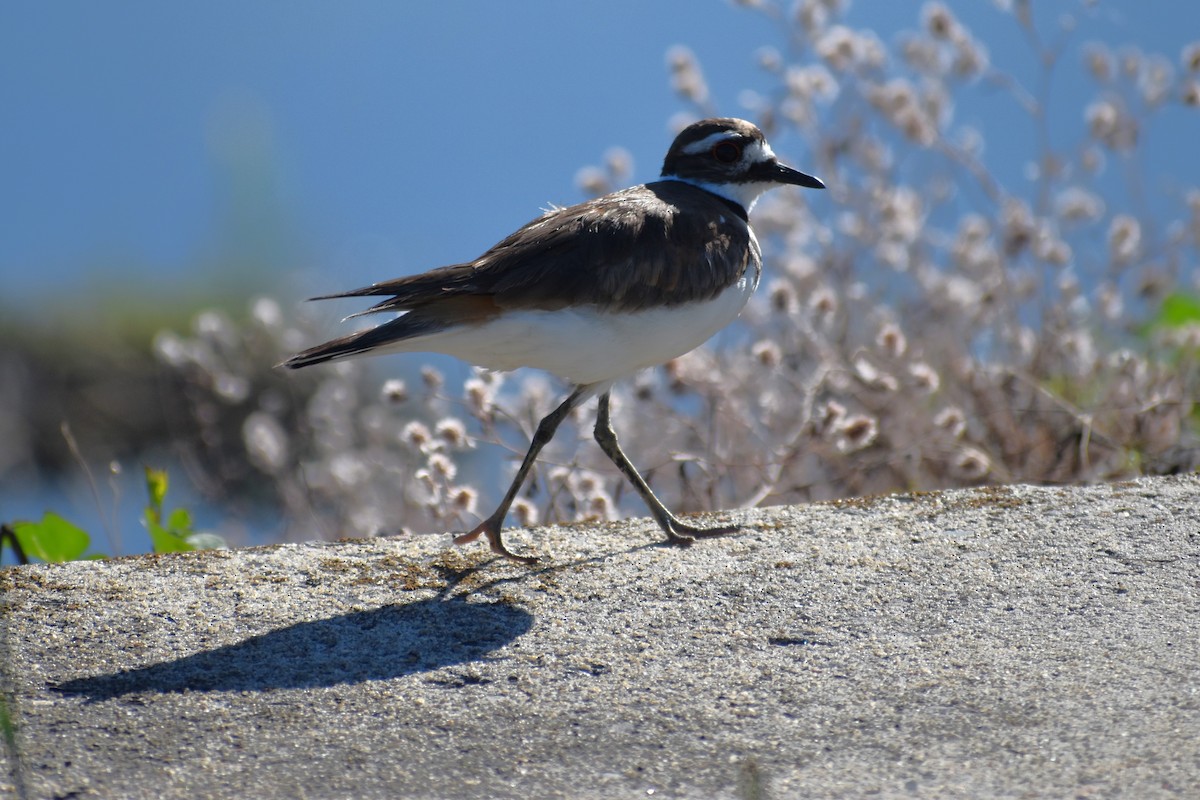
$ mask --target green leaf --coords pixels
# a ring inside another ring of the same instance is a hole
[[[86,532],[53,512],[46,512],[40,522],[14,522],[11,527],[26,555],[47,562],[58,562],[75,560],[81,557],[91,542]]]
[[[147,525],[151,538],[153,548],[156,553],[186,552],[196,549],[182,537],[168,531],[155,521],[147,520]]]
[[[1200,298],[1182,293],[1176,292],[1167,296],[1163,301],[1162,307],[1156,320],[1157,325],[1169,327],[1179,327],[1191,323],[1200,322]]]
[[[173,510],[167,520],[166,528],[177,535],[186,537],[192,531],[192,516],[190,512],[183,508]]]
[[[6,694],[0,694],[0,737],[4,740],[7,752],[14,754],[18,753],[18,746],[16,738],[16,733],[17,727],[9,710]]]

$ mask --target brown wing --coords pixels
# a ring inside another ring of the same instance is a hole
[[[418,275],[382,283],[330,297],[392,295],[362,313],[411,310],[465,296],[484,299],[496,309],[557,309],[569,305],[588,305],[624,311],[710,299],[737,280],[759,257],[740,209],[705,191],[679,181],[658,181],[550,213],[527,224],[474,261],[435,269]]]

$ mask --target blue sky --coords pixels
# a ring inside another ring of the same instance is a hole
[[[672,45],[684,43],[698,54],[720,112],[738,115],[742,89],[768,89],[774,84],[753,63],[760,45],[786,46],[780,29],[761,16],[719,0],[538,2],[233,2],[214,0],[202,3],[110,2],[5,3],[0,10],[0,179],[5,231],[0,243],[4,306],[130,279],[126,292],[204,283],[203,268],[225,252],[253,246],[253,232],[235,230],[230,221],[239,209],[270,216],[297,248],[280,257],[305,275],[301,290],[336,290],[473,257],[546,206],[578,201],[575,173],[617,144],[633,153],[636,181],[653,179],[670,138],[669,118],[685,108],[669,89],[664,54]],[[1182,46],[1200,35],[1200,5],[1182,2],[1149,14],[1146,4],[1123,0],[1086,15],[1088,24],[1072,40],[1128,41],[1177,61]],[[1036,73],[1011,19],[983,0],[953,3],[957,14],[989,45],[993,62],[1025,79]],[[997,100],[957,111],[989,132],[989,157],[998,169],[1020,169],[1011,152],[1033,133],[1004,127],[1014,118]],[[860,0],[851,6],[850,25],[874,28],[885,41],[917,23],[919,3]],[[1194,116],[1170,128],[1152,155],[1197,174],[1191,151],[1200,128]],[[1068,59],[1057,86],[1066,94],[1087,90],[1078,59]],[[808,168],[799,142],[777,141],[775,147],[799,168]],[[1036,2],[1048,21],[1080,2]]]

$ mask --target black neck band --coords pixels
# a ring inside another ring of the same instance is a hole
[[[746,210],[742,205],[735,201],[716,193],[702,187],[696,187],[709,194],[729,208],[734,213],[744,222],[748,223],[748,214]]]

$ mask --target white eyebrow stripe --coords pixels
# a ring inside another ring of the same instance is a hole
[[[703,139],[689,145],[683,149],[683,152],[689,154],[697,154],[705,152],[718,142],[724,140],[734,140],[740,137],[728,131],[720,131],[711,134]]]

